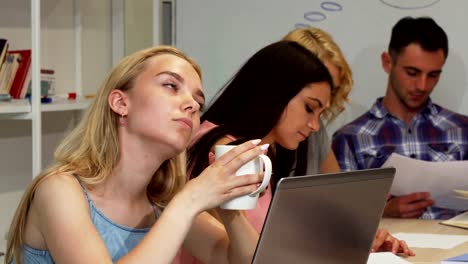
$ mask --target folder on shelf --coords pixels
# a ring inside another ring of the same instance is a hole
[[[16,61],[17,59],[15,55],[7,53],[5,60],[0,71],[0,94],[9,94],[10,88],[10,82],[11,76],[15,73],[13,73],[15,66],[15,62],[17,67],[17,63]]]
[[[4,86],[5,92],[7,94],[9,94],[13,81],[16,75],[19,64],[21,58],[21,54],[8,52],[8,54],[9,68],[4,77],[4,79],[2,79],[2,86]]]
[[[7,52],[9,44],[7,39],[0,38],[0,69],[5,59]]]
[[[18,99],[24,99],[26,95],[31,78],[31,50],[14,50],[9,53],[16,53],[21,55],[21,57],[16,75],[15,76],[10,90],[10,94],[13,98]]]

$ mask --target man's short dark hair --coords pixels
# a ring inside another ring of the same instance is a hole
[[[446,59],[448,55],[448,39],[446,34],[442,28],[430,17],[421,17],[417,18],[409,17],[404,17],[397,22],[392,29],[391,39],[389,45],[389,52],[393,58],[394,57],[401,53],[405,47],[413,43],[419,44],[425,51],[434,52],[442,48]]]

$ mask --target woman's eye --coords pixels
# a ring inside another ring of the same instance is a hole
[[[310,106],[306,105],[305,106],[306,112],[308,113],[312,113],[313,111],[313,110]]]
[[[172,89],[177,89],[177,86],[175,84],[171,83],[167,83],[163,85],[166,87]]]

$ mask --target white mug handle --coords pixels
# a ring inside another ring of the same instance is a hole
[[[259,157],[263,162],[262,163],[264,164],[262,164],[265,168],[264,173],[264,177],[262,182],[260,186],[253,192],[249,194],[249,196],[254,197],[266,189],[270,182],[270,180],[272,172],[272,166],[271,161],[268,156],[264,155],[265,154],[260,154]]]

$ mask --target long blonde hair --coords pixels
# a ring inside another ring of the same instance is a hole
[[[315,54],[323,63],[330,62],[337,66],[339,70],[339,76],[341,83],[339,87],[332,88],[330,107],[324,112],[324,116],[329,123],[335,119],[337,115],[341,113],[344,109],[344,103],[350,100],[348,96],[352,88],[353,82],[351,69],[344,56],[341,50],[330,35],[324,31],[320,29],[312,27],[307,28],[298,28],[288,33],[283,39],[297,42]]]
[[[201,71],[198,65],[191,59],[175,48],[168,46],[160,46],[142,50],[124,58],[119,64],[115,66],[98,91],[96,97],[77,126],[65,138],[57,148],[54,155],[55,162],[34,179],[23,195],[12,222],[8,235],[5,260],[7,264],[14,259],[18,264],[22,263],[21,253],[24,242],[24,234],[28,213],[37,188],[46,178],[61,174],[67,174],[76,176],[86,185],[91,187],[104,181],[110,174],[120,157],[118,130],[119,116],[110,107],[108,103],[108,96],[113,89],[118,89],[124,91],[131,89],[137,76],[145,70],[146,61],[152,57],[164,54],[170,54],[182,58],[191,64],[201,78]],[[147,188],[147,194],[150,200],[163,209],[176,193],[186,183],[186,166],[185,151],[163,163],[153,176]]]

